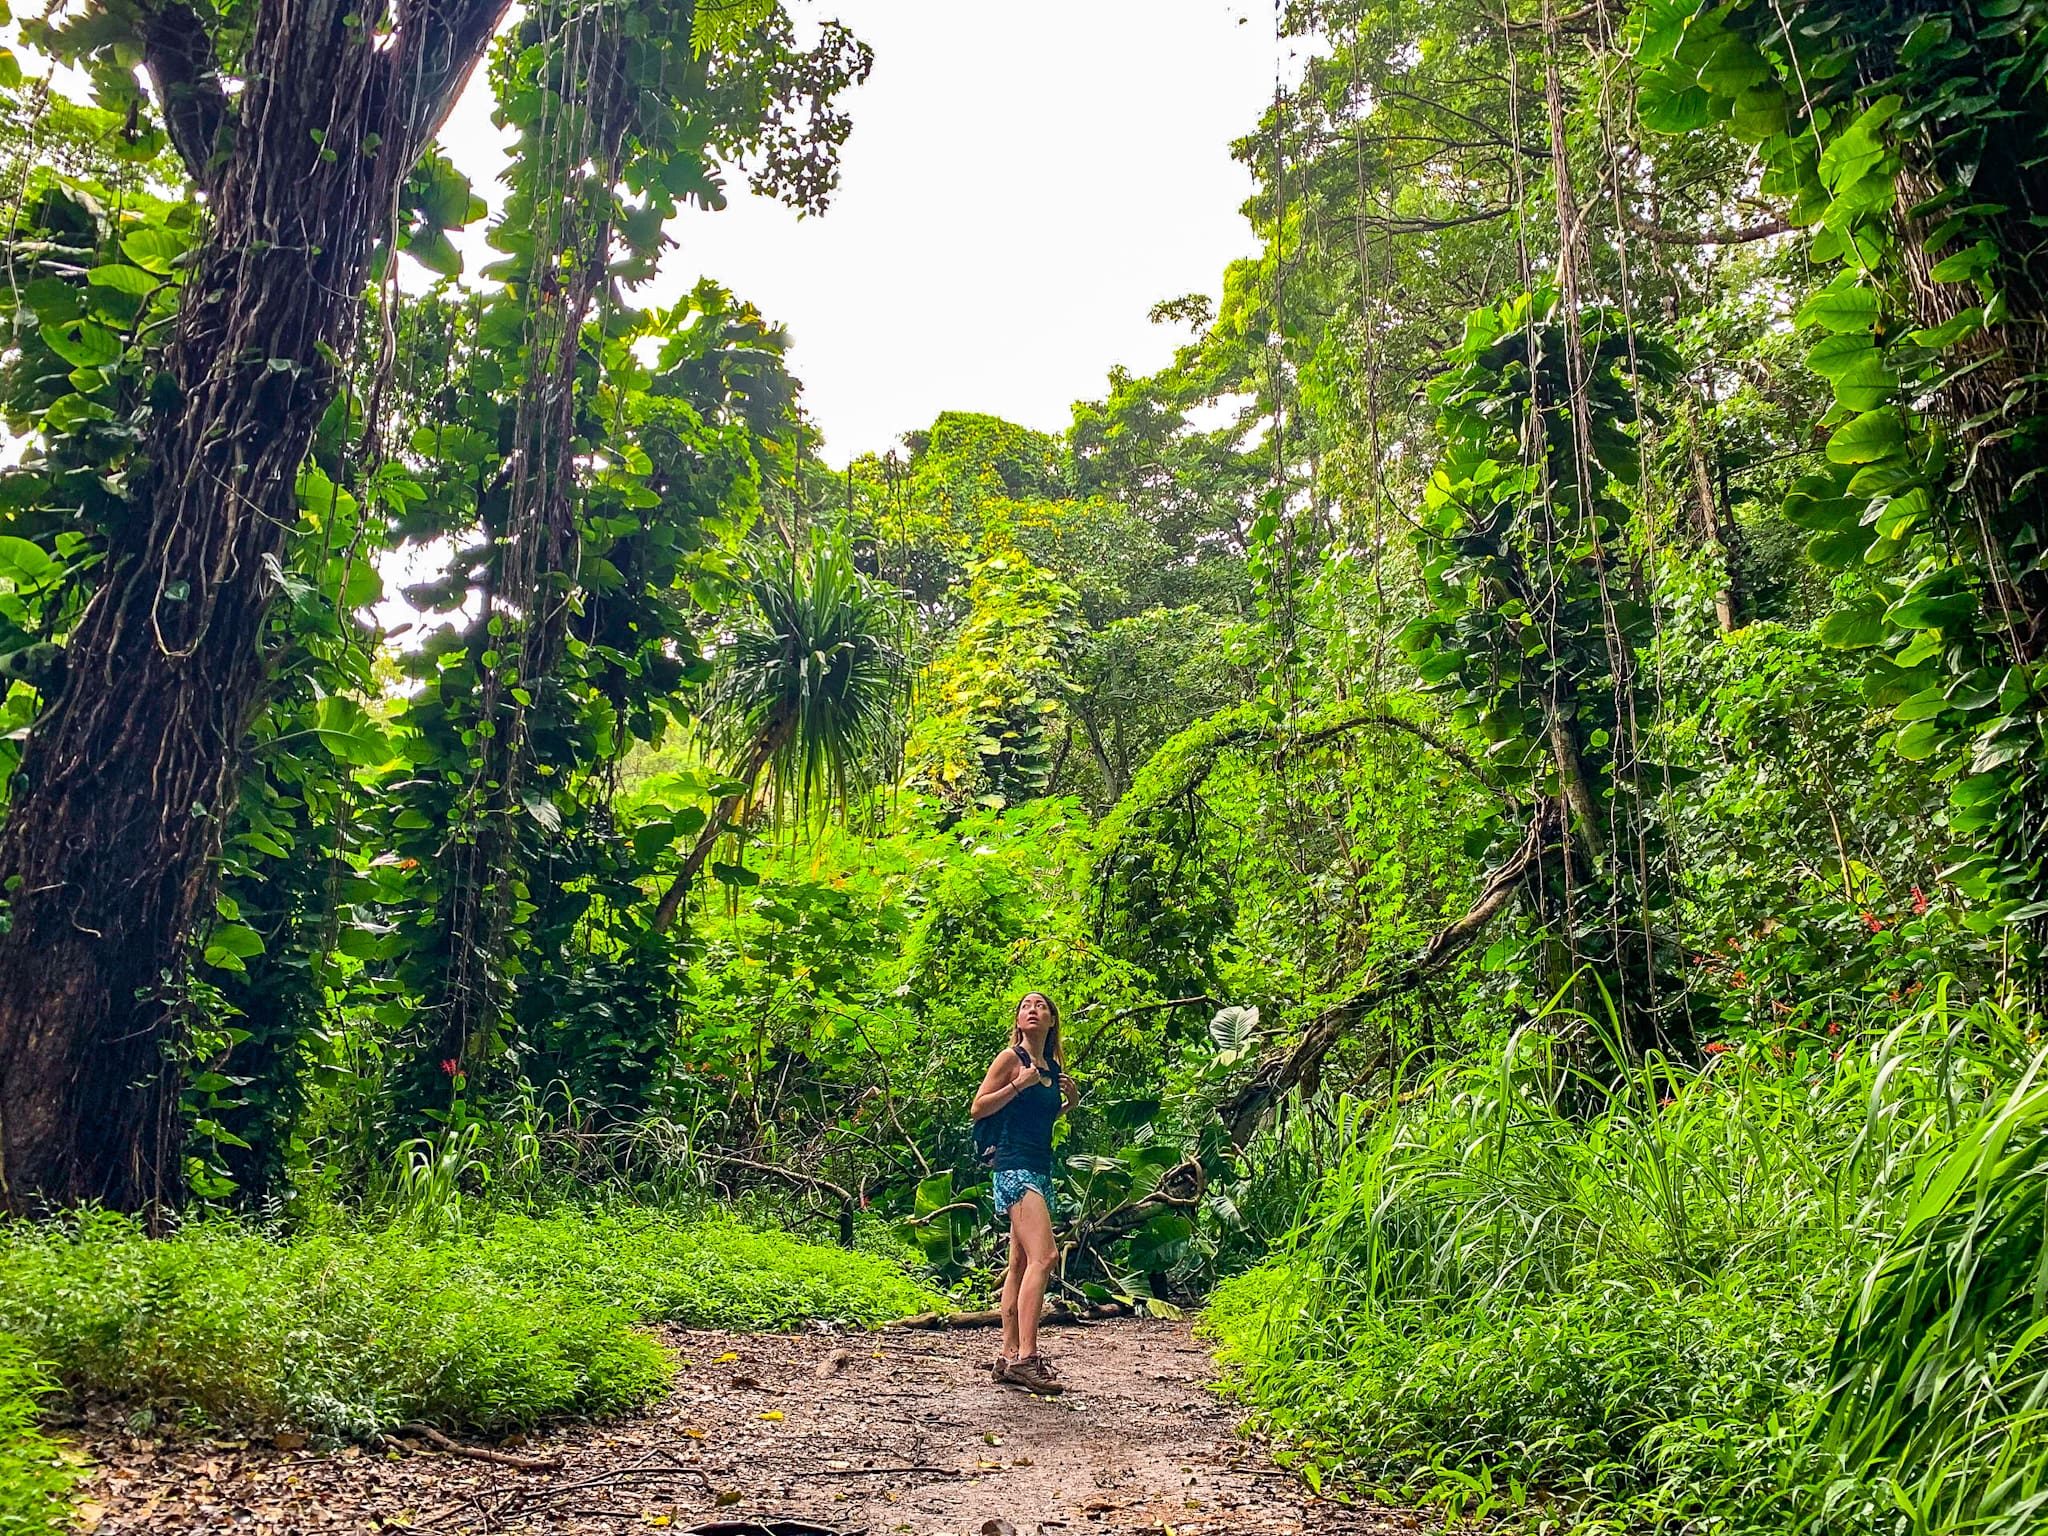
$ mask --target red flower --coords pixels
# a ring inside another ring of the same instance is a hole
[[[1870,933],[1875,934],[1883,931],[1886,925],[1867,910],[1860,914],[1861,919]]]
[[[1919,886],[1915,884],[1912,888],[1912,910],[1915,915],[1924,915],[1929,909],[1929,902]]]
[[[442,1060],[440,1067],[444,1074],[452,1078],[461,1073],[461,1063],[456,1057]]]
[[[1724,1053],[1730,1049],[1727,1043],[1717,1041],[1705,1044],[1703,1048],[1706,1054],[1715,1055]]]
[[[1840,1024],[1831,1022],[1827,1027],[1827,1033],[1830,1035],[1838,1035],[1840,1032]]]
[[[1737,968],[1733,974],[1733,978],[1738,986],[1746,986],[1747,982],[1746,971],[1741,968]]]

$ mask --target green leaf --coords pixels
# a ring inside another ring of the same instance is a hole
[[[1796,314],[1794,323],[1802,328],[1819,327],[1833,333],[1868,332],[1874,330],[1880,311],[1879,297],[1874,291],[1856,284],[1852,278],[1845,276],[1809,298]]]
[[[728,886],[738,888],[759,886],[762,878],[757,871],[741,866],[714,861],[710,865],[711,872],[715,879]]]
[[[1827,459],[1838,464],[1866,464],[1889,458],[1906,444],[1906,427],[1902,416],[1897,408],[1888,408],[1865,411],[1836,429],[1827,446]]]
[[[1979,609],[1979,600],[1972,592],[1962,592],[1925,596],[1906,596],[1887,609],[1886,621],[1901,629],[1949,629],[1958,624],[1968,622]]]
[[[1946,734],[1939,720],[1924,719],[1907,726],[1894,738],[1894,748],[1900,756],[1910,761],[1921,761],[1933,755],[1941,745]]]
[[[1658,80],[1645,80],[1639,95],[1639,119],[1644,127],[1654,132],[1673,136],[1696,132],[1712,124],[1726,108],[1707,91],[1697,85],[1674,89]]]
[[[1819,626],[1817,634],[1823,644],[1838,649],[1866,648],[1881,643],[1886,633],[1883,606],[1866,603],[1832,612]]]
[[[1260,1010],[1255,1006],[1230,1006],[1219,1009],[1209,1024],[1209,1035],[1219,1051],[1242,1052],[1249,1049],[1258,1037]]]
[[[163,226],[146,225],[127,234],[120,241],[122,253],[138,267],[160,276],[168,275],[188,248],[188,240],[183,236]]]
[[[1747,88],[1736,98],[1729,120],[1730,131],[1737,138],[1750,143],[1759,143],[1786,129],[1790,121],[1789,100],[1782,86],[1773,80]]]
[[[1964,250],[1948,257],[1935,265],[1928,274],[1930,280],[1944,283],[1968,281],[1987,271],[1996,264],[1998,255],[1997,245],[1989,239],[1985,239]]]
[[[1973,305],[1937,327],[1909,332],[1909,339],[1916,345],[1933,350],[1945,350],[1980,329],[1984,322],[1983,309]]]
[[[88,284],[122,293],[138,296],[149,293],[158,287],[163,280],[136,266],[118,263],[110,263],[94,267],[87,275]]]
[[[56,354],[77,368],[98,368],[117,362],[122,352],[122,343],[114,331],[90,320],[72,319],[55,326],[44,325],[41,332],[44,340]]]
[[[246,971],[245,961],[264,952],[263,941],[254,929],[239,923],[224,923],[210,936],[202,957],[204,963],[214,968],[236,971]]]
[[[1877,541],[1875,530],[1860,523],[1817,536],[1806,544],[1807,555],[1816,563],[1829,569],[1845,569],[1858,564]]]
[[[27,539],[12,535],[0,535],[0,576],[19,588],[41,586],[63,575],[63,568],[40,546]]]
[[[462,258],[444,231],[437,227],[424,227],[400,241],[401,249],[428,270],[441,277],[455,277],[462,271]]]

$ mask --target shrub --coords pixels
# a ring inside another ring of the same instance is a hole
[[[366,1438],[398,1422],[419,1418],[496,1433],[559,1414],[611,1415],[658,1397],[669,1377],[663,1350],[634,1323],[652,1319],[704,1326],[779,1327],[817,1316],[870,1324],[929,1303],[926,1292],[889,1263],[718,1220],[689,1221],[658,1212],[565,1213],[537,1219],[509,1215],[430,1238],[405,1222],[379,1227],[342,1225],[282,1240],[230,1221],[197,1221],[154,1241],[126,1219],[98,1212],[40,1226],[0,1226],[0,1327],[24,1337],[70,1383],[211,1423],[257,1429],[291,1424],[326,1436]]]
[[[35,1426],[36,1399],[55,1385],[25,1340],[0,1334],[0,1536],[55,1536],[66,1528],[68,1511],[62,1499],[74,1476]]]

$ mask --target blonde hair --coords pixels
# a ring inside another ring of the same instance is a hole
[[[1048,995],[1039,991],[1030,991],[1019,998],[1013,1013],[1012,1048],[1024,1045],[1024,1030],[1017,1018],[1026,1002],[1035,997],[1044,1002],[1051,1018],[1047,1036],[1046,1056],[1064,1068],[1065,1062],[1058,1007]]]

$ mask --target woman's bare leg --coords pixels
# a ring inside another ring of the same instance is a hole
[[[1012,1248],[1011,1276],[1018,1275],[1016,1256],[1021,1247],[1024,1263],[1016,1301],[1017,1352],[1010,1359],[1028,1359],[1038,1353],[1038,1327],[1056,1251],[1050,1216],[1042,1196],[1035,1189],[1027,1191],[1011,1210]],[[1009,1315],[1005,1316],[1007,1343]]]
[[[1017,1209],[1013,1205],[1011,1213],[1010,1259],[1005,1274],[1001,1295],[1002,1340],[1001,1353],[1003,1359],[1015,1361],[1020,1355],[1019,1299],[1026,1271],[1025,1249],[1016,1231]]]

